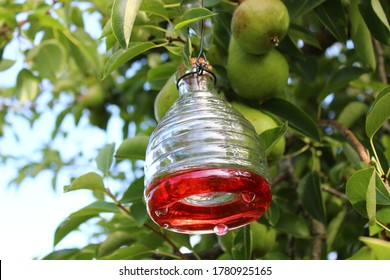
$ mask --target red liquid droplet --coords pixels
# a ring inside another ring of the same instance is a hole
[[[186,233],[214,233],[216,226],[222,224],[231,229],[235,228],[248,224],[262,216],[269,208],[271,201],[271,194],[269,183],[261,176],[251,172],[233,169],[227,169],[214,168],[210,169],[199,169],[173,174],[151,185],[145,192],[149,214],[156,223],[160,226],[168,224],[170,230]],[[155,215],[160,213],[160,209],[169,209],[165,215]],[[246,197],[250,194],[249,198]]]

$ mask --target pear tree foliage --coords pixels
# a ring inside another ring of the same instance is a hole
[[[46,109],[56,118],[54,126],[46,128],[51,141],[69,136],[63,124],[70,120],[76,127],[86,123],[107,133],[112,118],[121,118],[123,141],[119,146],[109,143],[98,150],[93,158],[86,158],[81,151],[69,158],[58,146],[47,145],[38,149],[39,159],[12,155],[1,149],[1,159],[3,164],[16,164],[19,173],[10,184],[16,187],[29,177],[33,179],[42,172],[50,172],[53,178],[52,187],[64,193],[76,191],[91,192],[95,200],[58,223],[54,236],[53,250],[43,259],[327,259],[331,252],[339,259],[390,259],[390,123],[390,86],[390,2],[383,0],[337,0],[283,1],[288,11],[290,21],[288,31],[275,49],[285,57],[289,67],[288,83],[283,87],[283,95],[262,100],[248,100],[236,94],[230,83],[227,73],[228,48],[231,37],[231,20],[239,1],[227,0],[206,0],[204,8],[198,0],[94,0],[86,1],[0,0],[0,77],[21,64],[12,57],[7,57],[6,50],[20,44],[19,54],[23,62],[17,71],[16,85],[0,88],[0,143],[5,129],[18,131],[8,116],[19,116],[33,126],[40,121]],[[242,103],[272,117],[279,125],[262,133],[263,144],[269,149],[283,137],[286,144],[282,157],[271,165],[273,202],[266,215],[250,226],[231,231],[221,237],[214,235],[193,236],[170,232],[157,227],[148,217],[143,196],[143,161],[149,137],[157,123],[154,111],[154,99],[182,62],[188,66],[190,57],[196,56],[200,48],[201,19],[205,24],[203,49],[218,79],[218,90],[227,101]],[[73,231],[83,231],[87,226],[90,243],[80,248],[57,249],[57,245]],[[64,169],[79,170],[81,163],[85,172],[75,173],[66,186],[58,186],[57,178]],[[79,140],[91,144],[95,139],[83,138]],[[122,188],[111,189],[112,180]]]

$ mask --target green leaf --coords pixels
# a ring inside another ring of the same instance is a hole
[[[63,33],[68,40],[70,48],[70,54],[73,58],[79,68],[85,73],[89,75],[93,74],[93,75],[97,77],[101,74],[103,61],[102,60],[102,56],[98,53],[97,48],[97,40],[92,38],[85,30],[81,29],[77,29],[73,32],[65,31]]]
[[[342,145],[342,150],[343,152],[346,156],[348,160],[356,169],[360,169],[362,164],[362,162],[357,152],[348,142],[344,142]]]
[[[373,8],[373,9],[378,17],[388,30],[389,28],[390,30],[390,25],[385,12],[379,0],[371,0],[371,4]]]
[[[123,196],[120,201],[122,203],[131,203],[133,202],[142,200],[144,191],[144,177],[142,177],[134,180],[129,187],[125,192],[123,195]]]
[[[77,178],[69,185],[64,187],[64,192],[67,192],[81,189],[85,189],[97,191],[105,192],[105,186],[104,188],[103,178],[98,174],[94,172],[90,172],[88,173],[83,175]]]
[[[276,227],[276,230],[298,238],[310,238],[310,233],[308,225],[304,219],[303,217],[293,214],[287,213],[283,213],[285,214],[281,214],[279,221]]]
[[[376,193],[376,201],[377,205],[390,206],[390,193],[388,189],[386,187],[381,178],[377,174]]]
[[[354,44],[355,49],[361,60],[364,64],[369,66],[373,72],[376,68],[376,58],[374,49],[371,38],[371,34],[360,13],[358,5],[359,0],[352,0],[350,4],[351,31],[351,38]]]
[[[132,216],[135,220],[137,222],[138,226],[143,226],[146,221],[148,217],[148,215],[145,204],[141,201],[136,201],[138,202],[134,202],[131,206],[130,209]]]
[[[213,35],[216,45],[222,48],[221,51],[227,51],[229,44],[231,33],[231,20],[232,18],[230,13],[224,12],[220,12],[219,15],[213,18]]]
[[[299,60],[303,60],[306,58],[305,57],[302,50],[298,44],[299,43],[296,39],[295,41],[294,38],[288,34],[285,36],[279,45],[278,48],[282,53],[289,56],[298,58]]]
[[[319,49],[321,49],[321,45],[317,39],[312,33],[300,26],[295,24],[290,24],[289,30],[288,31],[288,35],[293,42],[298,42],[298,40],[301,40],[305,42],[305,44],[311,45]]]
[[[261,107],[266,110],[285,120],[289,123],[289,126],[297,130],[307,136],[317,141],[321,141],[320,133],[318,127],[312,118],[299,108],[293,104],[286,100],[278,98],[272,98],[267,100],[263,103]]]
[[[217,235],[213,234],[202,234],[201,237],[200,242],[195,245],[194,247],[194,251],[198,252],[202,251],[207,250],[215,246],[215,245],[218,241],[218,239]]]
[[[373,224],[374,225],[368,227],[369,229],[369,235],[372,236],[376,235],[381,232],[382,232],[384,228],[378,223],[377,223]],[[377,221],[379,221],[378,219],[377,217]],[[377,216],[378,218],[378,215]]]
[[[362,16],[365,22],[373,36],[379,41],[383,44],[390,45],[390,29],[389,24],[382,6],[378,0],[367,0],[365,1],[359,1],[359,9]]]
[[[162,1],[158,0],[145,0],[147,1],[143,1],[141,6],[140,9],[141,10],[148,13],[154,14],[160,16],[169,22],[169,16],[164,6],[165,5]]]
[[[125,139],[121,145],[119,147],[115,155],[115,156],[117,160],[130,159],[134,159],[143,160],[145,159],[146,151],[150,137],[145,135],[139,135],[131,138]]]
[[[134,241],[135,241],[134,237],[128,232],[120,231],[116,231],[114,232],[109,234],[103,242],[99,247],[97,255],[98,259],[112,253],[119,248],[125,245],[129,245]]]
[[[182,50],[182,51],[181,55],[183,59],[183,63],[186,68],[189,69],[191,68],[191,64],[190,60],[192,56],[192,48],[191,37],[188,36],[185,44]]]
[[[360,248],[357,252],[347,259],[350,260],[376,260],[375,254],[374,253],[371,249],[366,246]]]
[[[368,110],[368,106],[362,102],[354,101],[347,104],[339,115],[337,121],[342,124],[346,127],[349,128],[358,120],[364,115],[366,114]]]
[[[324,89],[322,90],[317,99],[320,104],[328,95],[346,87],[349,83],[358,78],[363,74],[367,73],[367,70],[362,68],[355,67],[351,67],[347,66],[348,67],[344,67],[337,71],[331,76]]]
[[[290,19],[292,20],[298,17],[303,15],[312,10],[316,7],[326,1],[324,0],[298,0],[300,1],[294,0],[285,0],[283,1],[287,8],[289,12]]]
[[[209,10],[205,8],[194,8],[185,12],[181,18],[177,21],[175,26],[175,30],[177,30],[191,23],[204,19],[217,15],[217,14],[212,12]]]
[[[181,56],[184,47],[182,46],[172,45],[174,46],[167,45],[165,46],[164,46],[169,52],[177,56]]]
[[[106,63],[104,69],[103,79],[104,79],[113,71],[126,63],[130,60],[143,53],[149,50],[163,46],[164,46],[164,44],[158,45],[153,44],[155,43],[149,42],[137,42],[135,43],[131,43],[129,44],[127,49],[125,50],[120,49],[111,56]]]
[[[286,122],[281,126],[279,126],[272,129],[269,129],[261,133],[259,136],[260,141],[266,153],[270,151],[279,140],[284,135],[287,130],[288,124],[287,126],[287,122]]]
[[[31,59],[33,63],[33,69],[38,71],[38,72],[41,77],[48,78],[53,80],[59,77],[60,74],[65,70],[67,63],[66,51],[63,45],[54,39],[49,40],[45,40],[34,49],[31,52],[28,56],[28,59]]]
[[[332,251],[333,247],[332,247],[335,240],[344,222],[346,215],[347,211],[345,207],[343,210],[339,212],[335,218],[329,223],[327,230],[327,236],[326,240],[327,248],[328,251]]]
[[[100,149],[96,158],[96,161],[98,169],[103,172],[103,174],[107,175],[111,166],[113,161],[113,157],[115,149],[115,143],[111,143],[113,144],[107,144],[102,148]]]
[[[374,238],[366,237],[360,237],[359,239],[369,247],[374,253],[379,260],[390,260],[390,242]]]
[[[116,204],[103,201],[96,201],[85,207],[69,215],[69,218],[77,218],[85,216],[97,216],[101,213],[117,213],[119,212],[119,208]]]
[[[89,244],[83,248],[75,255],[70,259],[75,260],[94,260],[96,257],[96,253],[98,246],[98,244]]]
[[[387,86],[388,85],[376,80],[366,79],[358,79],[350,82],[350,86],[358,88],[358,89],[367,90],[374,92],[380,92],[383,88]]]
[[[378,210],[377,209],[376,218],[380,223],[385,224],[390,224],[390,207],[387,206],[387,207],[382,208]]]
[[[85,27],[83,19],[83,14],[81,10],[78,7],[74,6],[67,6],[71,8],[70,14],[71,12],[71,17],[72,23],[73,23],[77,26],[82,28],[86,28]]]
[[[149,70],[147,76],[147,80],[150,85],[151,89],[156,90],[161,90],[166,83],[170,78],[176,71],[177,69],[177,65],[169,64],[162,64]]]
[[[0,23],[3,24],[3,22],[7,23],[7,25],[14,26],[18,25],[17,24],[17,22],[15,18],[15,14],[13,9],[9,9],[5,7],[1,7],[0,5],[0,17],[1,21]],[[4,4],[2,4],[2,6],[7,6]]]
[[[384,123],[384,122],[388,120],[390,116],[390,86],[384,89],[379,93],[374,102],[367,115],[366,122],[366,131],[367,135],[371,140],[376,133]]]
[[[41,28],[44,27],[53,28],[61,31],[65,29],[65,26],[57,20],[57,19],[50,15],[50,13],[39,13],[37,10],[37,12],[28,16],[28,22],[31,22],[38,21],[39,25]]]
[[[279,206],[274,202],[276,201],[272,201],[269,209],[266,213],[265,215],[270,225],[274,226],[275,227],[279,220],[280,216],[280,211]]]
[[[142,0],[114,0],[112,8],[111,18],[112,22],[112,29],[115,36],[119,44],[123,49],[127,49],[129,45],[132,30],[136,16],[142,2]]]
[[[94,217],[96,217],[96,215],[90,215],[88,216],[83,216],[75,218],[68,218],[63,221],[57,228],[54,235],[54,242],[53,246],[55,246],[66,236],[71,232],[79,227],[79,225]]]
[[[346,43],[347,39],[347,29],[346,18],[344,8],[341,0],[335,0],[331,1],[326,1],[319,6],[315,8],[315,12],[321,21],[325,26],[332,34],[335,38],[341,42]]]
[[[4,59],[0,59],[0,72],[3,71],[4,71],[12,67],[15,63],[15,61],[14,60]]]
[[[161,247],[167,248],[168,252],[169,251],[171,250],[166,243],[164,244],[165,241],[162,236],[151,231],[147,232],[145,232],[144,227],[137,227],[137,228],[140,232],[140,238],[136,240],[138,240],[138,244],[141,244],[146,246],[151,249],[155,250],[159,250],[163,251]]]
[[[374,206],[372,204],[374,203],[378,205],[390,205],[390,195],[385,186],[383,182],[376,172],[374,167],[370,167],[368,168],[356,171],[348,180],[346,186],[346,194],[350,202],[356,211],[360,213],[363,216],[374,220],[373,214],[373,210]],[[375,187],[375,197],[373,194],[373,190],[371,189]],[[368,214],[367,210],[371,211]]]
[[[19,73],[17,78],[16,87],[15,92],[16,90],[16,95],[20,102],[33,101],[38,96],[39,92],[39,84],[40,80],[35,76],[34,77],[33,73],[26,69],[22,69]]]
[[[55,128],[52,133],[51,137],[53,140],[58,133],[59,129],[61,125],[61,124],[67,115],[72,112],[73,107],[68,107],[59,113],[56,119],[55,126]]]
[[[298,188],[298,194],[301,202],[304,207],[309,214],[315,219],[325,224],[326,222],[326,218],[325,209],[322,197],[319,174],[315,171],[312,171],[302,178],[299,183]]]
[[[232,251],[232,255],[235,260],[248,260],[251,258],[252,244],[252,235],[250,226],[249,225],[239,229],[237,233],[234,238]]]
[[[60,250],[54,251],[43,258],[43,260],[68,260],[73,258],[76,254],[80,252],[80,250],[78,249],[64,249]]]
[[[175,244],[179,247],[179,248],[183,246],[189,249],[193,249],[192,248],[190,241],[190,235],[179,233],[171,231],[164,231],[165,235]]]
[[[99,39],[101,39],[110,35],[113,34],[112,23],[112,19],[110,18],[106,23],[104,27],[103,28],[102,32]]]
[[[366,209],[369,222],[370,227],[376,223],[376,184],[375,179],[376,181],[375,172],[374,176],[371,176],[370,180],[367,187],[366,200]]]
[[[128,247],[121,248],[117,250],[113,253],[107,256],[101,258],[101,259],[106,260],[140,260],[149,256],[154,252],[147,247],[147,246],[139,244],[135,244]]]

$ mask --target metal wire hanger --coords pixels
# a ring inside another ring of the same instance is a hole
[[[204,30],[205,28],[204,19],[201,19],[201,25],[200,44],[199,51],[195,61],[195,64],[197,68],[196,71],[188,72],[183,75],[178,79],[176,84],[178,88],[178,86],[180,81],[184,78],[190,75],[196,74],[200,76],[204,74],[204,72],[206,72],[211,75],[214,81],[215,86],[217,82],[217,81],[216,77],[214,73],[207,69],[208,63],[206,56],[203,50],[204,44]],[[202,0],[201,3],[202,8],[206,7],[205,6],[205,0]]]

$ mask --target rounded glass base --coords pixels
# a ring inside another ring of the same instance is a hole
[[[160,226],[169,230],[185,233],[215,233],[221,235],[232,229],[238,228],[258,219],[268,210],[271,202],[271,193],[268,181],[259,175],[248,171],[224,168],[206,168],[204,169],[188,170],[184,172],[173,174],[149,186],[145,191],[148,211],[152,219]]]

